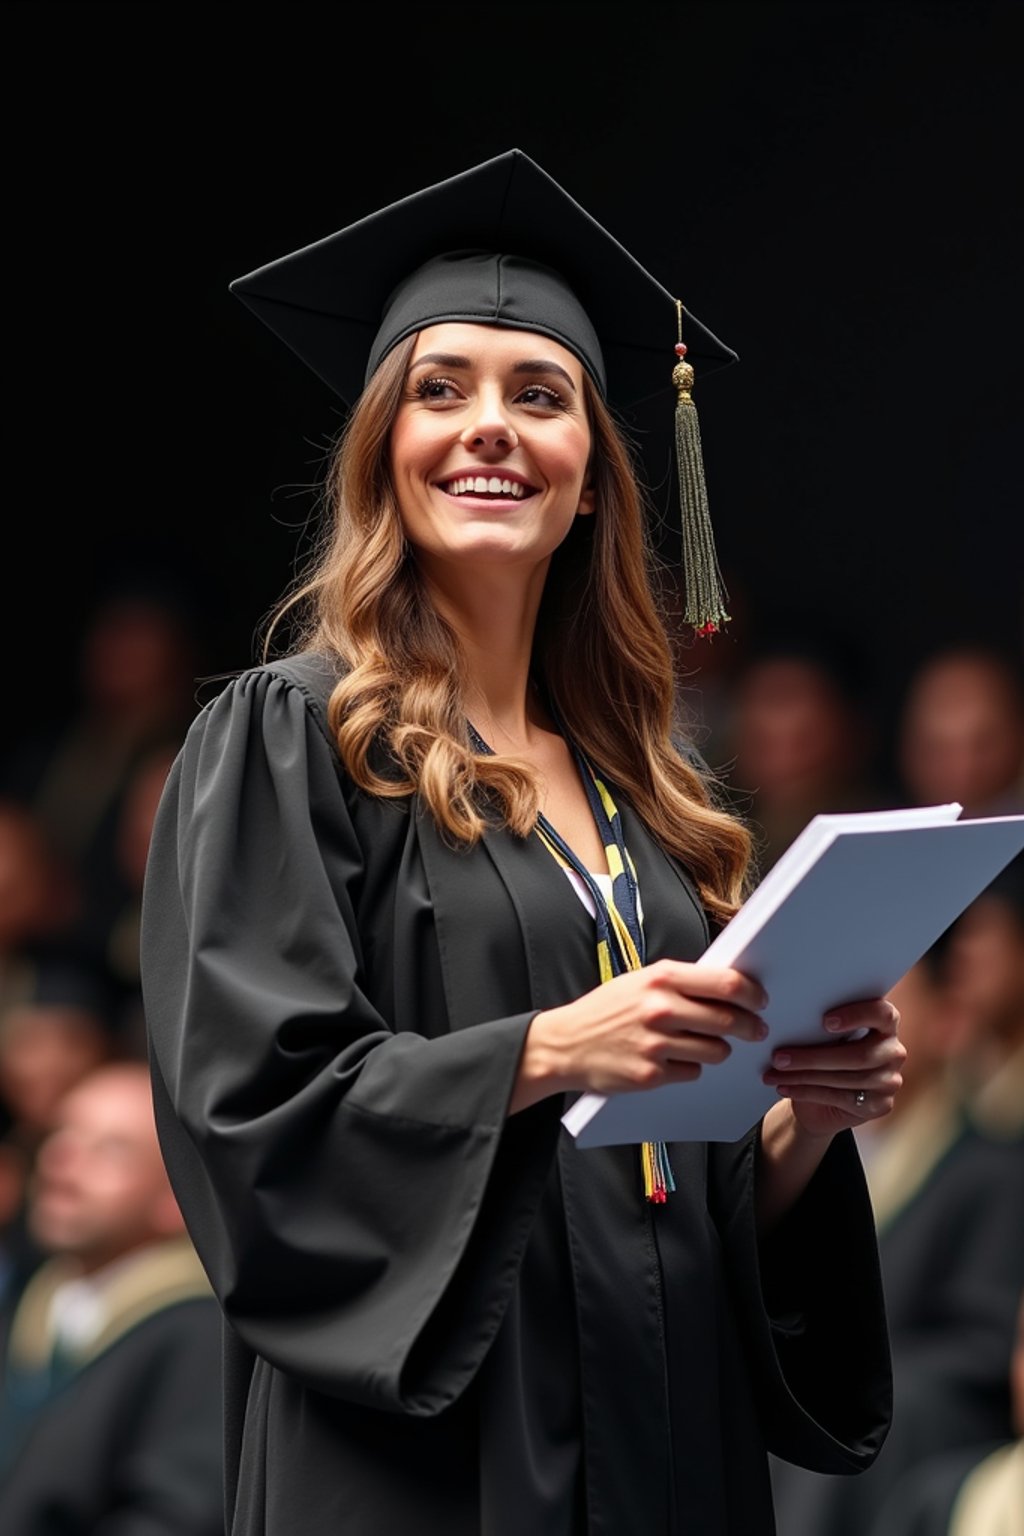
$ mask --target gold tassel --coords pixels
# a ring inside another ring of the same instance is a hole
[[[675,348],[678,359],[671,377],[677,391],[675,430],[682,526],[686,605],[684,619],[700,637],[717,633],[730,617],[726,609],[727,594],[718,564],[708,506],[698,419],[691,393],[695,378],[693,366],[685,361],[687,348],[682,339],[683,304],[677,300],[679,338]]]

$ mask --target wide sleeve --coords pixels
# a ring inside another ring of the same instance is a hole
[[[165,1159],[197,1248],[231,1325],[250,1349],[310,1387],[367,1405],[419,1415],[436,1414],[456,1398],[475,1372],[502,1318],[555,1149],[559,1120],[554,1100],[507,1119],[507,1109],[531,1012],[432,1037],[394,1030],[366,996],[364,940],[356,914],[366,863],[346,803],[338,760],[299,688],[268,671],[254,671],[237,680],[197,719],[171,773],[156,820],[144,893],[142,965],[157,1113]],[[425,988],[423,1010],[443,1009],[443,999]]]
[[[755,1213],[760,1127],[738,1141],[709,1148],[709,1198],[723,1244],[746,1357],[750,1364],[768,1449],[782,1459],[825,1473],[857,1473],[872,1463],[886,1438],[892,1411],[891,1363],[874,1219],[854,1138],[848,1131],[836,1136],[805,1192],[767,1238],[758,1239]]]

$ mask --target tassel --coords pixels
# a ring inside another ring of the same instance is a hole
[[[668,1193],[674,1192],[676,1186],[669,1159],[667,1144],[660,1142],[643,1142],[641,1149],[641,1157],[645,1197],[651,1204],[665,1204]]]
[[[675,347],[678,359],[671,377],[677,391],[675,431],[682,525],[686,604],[684,618],[699,637],[717,633],[730,618],[725,606],[727,597],[716,554],[708,506],[697,414],[691,393],[695,378],[693,366],[685,361],[687,348],[682,339],[682,302],[677,300],[679,339]]]

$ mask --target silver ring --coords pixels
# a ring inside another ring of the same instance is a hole
[[[865,1104],[867,1095],[863,1089],[854,1094],[854,1102],[856,1107],[860,1108]]]

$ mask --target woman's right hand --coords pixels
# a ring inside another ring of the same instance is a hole
[[[769,1031],[756,1012],[768,1002],[761,985],[735,970],[707,968],[672,960],[660,960],[639,970],[619,975],[566,1005],[537,1013],[528,1030],[509,1113],[517,1112],[552,1094],[568,1091],[591,1091],[604,1094],[641,1090],[696,1079],[705,1065],[717,1065],[731,1053],[727,1036],[750,1041],[763,1039]]]

